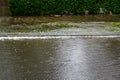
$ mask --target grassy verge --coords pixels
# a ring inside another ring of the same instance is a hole
[[[109,31],[116,32],[120,32],[120,22],[108,22],[106,23],[112,27],[108,27],[107,30]]]

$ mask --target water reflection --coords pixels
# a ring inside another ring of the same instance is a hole
[[[42,40],[38,39],[34,40],[12,40],[0,41],[0,79],[3,80],[119,80],[120,70],[120,44],[120,40],[119,38],[109,39],[82,39],[76,38],[78,39],[73,38],[75,39],[48,39]]]

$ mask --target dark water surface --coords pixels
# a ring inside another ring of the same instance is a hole
[[[46,39],[22,40],[10,40],[0,41],[0,80],[120,80],[120,38],[103,38],[83,39],[78,38],[74,39]]]

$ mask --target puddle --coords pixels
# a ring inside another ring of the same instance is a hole
[[[119,80],[120,78],[120,38],[66,38],[66,35],[65,38],[60,38],[54,39],[56,38],[44,39],[28,39],[28,36],[26,40],[11,40],[13,39],[8,40],[0,41],[0,79],[3,80],[99,80]]]

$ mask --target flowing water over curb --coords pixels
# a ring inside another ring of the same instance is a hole
[[[0,26],[0,57],[0,80],[119,80],[120,78],[120,33],[116,33],[107,31],[104,29],[111,26],[106,26],[104,22],[79,22],[81,23],[66,22],[64,23],[67,25],[62,24],[65,22],[54,22],[55,23],[47,23],[47,26],[48,25],[56,27],[62,27],[62,28],[44,32],[37,32],[36,29],[40,27],[40,24],[34,25],[30,25],[22,26],[18,24],[7,26],[7,28],[3,26]],[[30,29],[32,28],[36,30],[26,33],[20,32],[14,33],[4,32],[3,29],[7,31],[11,26],[12,30],[13,28],[17,28],[16,30],[23,28]],[[75,27],[74,28],[68,27],[69,25],[72,26],[77,26],[77,28]],[[64,25],[66,27],[68,28],[63,28]],[[76,18],[78,17],[74,17],[77,22]],[[25,19],[22,20],[25,21]]]

